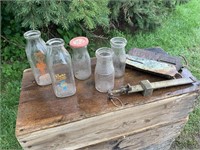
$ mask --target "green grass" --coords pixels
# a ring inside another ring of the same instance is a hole
[[[15,128],[16,120],[20,91],[22,74],[23,70],[28,67],[27,63],[25,62],[15,62],[12,66],[8,64],[2,64],[1,68],[3,75],[2,73],[1,82],[1,95],[0,106],[1,122],[0,145],[0,150],[14,150],[21,149],[21,147],[17,141],[15,137]]]
[[[111,35],[114,36],[123,36],[128,40],[127,51],[134,47],[142,48],[153,47],[157,46],[161,47],[169,53],[173,55],[184,55],[188,60],[190,69],[195,76],[200,80],[200,15],[199,11],[200,9],[200,5],[199,0],[192,0],[188,3],[180,6],[164,21],[162,26],[151,32],[139,32],[134,34],[126,32],[113,31]],[[2,89],[0,105],[1,121],[0,146],[2,150],[11,149],[21,149],[15,137],[15,127],[17,110],[21,84],[22,72],[28,65],[22,62],[17,62],[13,64],[3,64],[1,69],[3,74],[2,77]],[[200,104],[198,104],[195,109],[190,115],[190,118],[182,133],[177,139],[173,146],[174,149],[200,149],[199,145],[200,141]],[[90,44],[93,45],[97,44],[92,41],[91,39]],[[94,51],[90,51],[91,55],[94,55]]]
[[[188,60],[189,64],[189,69],[192,71],[193,75],[200,79],[200,10],[200,0],[192,0],[188,3],[177,7],[175,12],[174,12],[164,21],[162,26],[151,32],[140,32],[134,35],[130,33],[127,33],[116,31],[113,32],[113,36],[122,36],[126,38],[128,42],[127,51],[134,47],[142,48],[153,47],[157,47],[157,46],[161,47],[170,54],[175,56],[182,55]],[[189,120],[181,134],[176,140],[173,145],[171,149],[200,149],[200,99],[199,99],[194,110],[190,115]]]
[[[1,102],[1,108],[2,106],[1,113],[2,116],[1,121],[1,127],[2,129],[0,137],[1,137],[1,147],[3,150],[6,149],[19,149],[20,147],[15,137],[15,124],[17,108],[18,104],[18,100],[20,91],[20,81],[13,81],[6,84],[5,87],[6,92],[4,92],[2,93]]]
[[[200,5],[199,0],[193,0],[188,3],[184,5],[178,6],[177,7],[176,11],[171,14],[164,22],[162,26],[151,32],[140,32],[134,35],[130,33],[125,33],[117,31],[113,32],[113,36],[121,36],[125,37],[128,41],[127,50],[129,50],[134,47],[143,48],[151,47],[155,47],[157,46],[161,47],[169,53],[169,54],[174,55],[182,55],[186,57],[189,62],[190,66],[190,68],[196,77],[197,76],[200,80],[200,65],[199,67],[200,61],[200,15],[199,11],[200,9]]]

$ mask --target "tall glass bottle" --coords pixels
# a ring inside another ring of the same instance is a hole
[[[110,42],[112,50],[114,51],[113,62],[115,70],[115,77],[118,78],[123,76],[125,72],[126,55],[125,49],[126,43],[127,45],[127,40],[125,38],[119,37],[115,37],[111,39]]]
[[[55,38],[51,39],[46,42],[47,48],[47,62],[52,82],[52,87],[53,85],[54,92],[57,97],[66,97],[74,95],[76,91],[75,83],[72,66],[71,59],[71,58],[68,52],[64,47],[64,42],[62,39],[58,38]]]
[[[113,51],[109,48],[105,47],[101,47],[103,48],[99,48],[96,52],[96,55],[97,61],[95,69],[95,88],[100,92],[108,92],[108,91],[113,89],[114,87],[114,74],[113,57]]]
[[[73,70],[76,78],[80,80],[84,80],[90,77],[91,75],[91,62],[89,54],[87,50],[87,46],[89,42],[89,40],[85,37],[75,37],[77,38],[73,38],[70,42],[70,46],[73,50],[72,58]]]
[[[43,85],[47,85],[51,84],[51,79],[49,74],[48,71],[46,63],[46,53],[47,49],[45,43],[41,38],[41,34],[40,31],[36,30],[31,30],[24,33],[24,36],[27,41],[26,48],[26,54],[30,65],[34,76],[37,84],[43,86]]]

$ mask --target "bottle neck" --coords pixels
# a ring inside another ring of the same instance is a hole
[[[83,47],[79,48],[73,48],[73,54],[82,54],[87,53],[87,47]]]
[[[38,38],[34,38],[26,39],[28,41],[26,42],[33,43],[40,41],[42,39],[39,37]]]
[[[97,65],[106,65],[104,64],[109,65],[113,64],[113,59],[111,58],[98,58],[97,56]]]
[[[53,47],[49,46],[48,45],[48,49],[51,54],[62,53],[67,51],[65,50],[64,46],[60,46],[62,45],[58,46],[51,46]]]
[[[106,64],[112,63],[113,59],[113,52],[110,48],[104,47],[100,48],[96,51],[95,55],[96,53],[97,63],[100,63],[98,64],[105,63],[103,64],[107,63]]]
[[[24,38],[28,40],[35,40],[40,39],[41,34],[40,31],[36,30],[31,30],[24,33]]]
[[[47,47],[50,52],[50,53],[54,53],[65,52],[66,51],[64,47],[64,41],[62,39],[58,38],[54,38],[49,40],[46,42]]]
[[[127,40],[125,38],[121,37],[115,37],[111,39],[110,42],[111,46],[116,47],[120,47],[121,48],[126,46],[127,42]]]
[[[122,55],[126,53],[125,51],[125,47],[117,47],[111,46],[112,50],[113,50],[115,55]]]
[[[125,49],[126,44],[123,44],[119,45],[114,43],[111,43],[111,47],[114,48]]]

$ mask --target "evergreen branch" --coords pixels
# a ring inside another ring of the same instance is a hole
[[[92,33],[87,30],[80,24],[79,25],[83,31],[90,35],[90,36],[95,38],[106,39],[107,40],[109,38],[107,38],[102,35],[97,35],[93,33]]]
[[[7,42],[12,44],[20,48],[24,49],[24,47],[19,45],[16,43],[11,41],[2,35],[1,34],[1,38],[2,38]]]

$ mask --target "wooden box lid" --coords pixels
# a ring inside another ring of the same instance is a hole
[[[107,98],[107,94],[98,92],[95,88],[94,83],[94,76],[92,75],[89,79],[82,81],[76,79],[76,85],[77,91],[75,95],[70,97],[62,98],[58,98],[55,96],[51,85],[42,87],[37,85],[34,80],[34,78],[31,69],[29,69],[24,71],[22,82],[21,92],[20,96],[17,119],[16,126],[16,136],[20,136],[29,133],[41,130],[58,126],[87,118],[92,117],[114,111],[148,103],[161,100],[165,98],[199,90],[197,82],[193,84],[163,89],[154,91],[152,96],[148,97],[144,97],[141,93],[136,93],[129,95],[124,95],[119,97],[121,101],[126,105],[119,108],[113,105]],[[166,80],[166,79],[146,73],[130,69],[126,69],[124,77],[115,80],[115,88],[118,88],[128,83],[132,85],[139,84],[140,81],[148,79],[151,82]],[[186,69],[183,69],[182,73],[181,73],[183,77],[188,77],[192,76],[190,72]],[[92,59],[92,71],[94,74],[95,63],[95,59]]]

